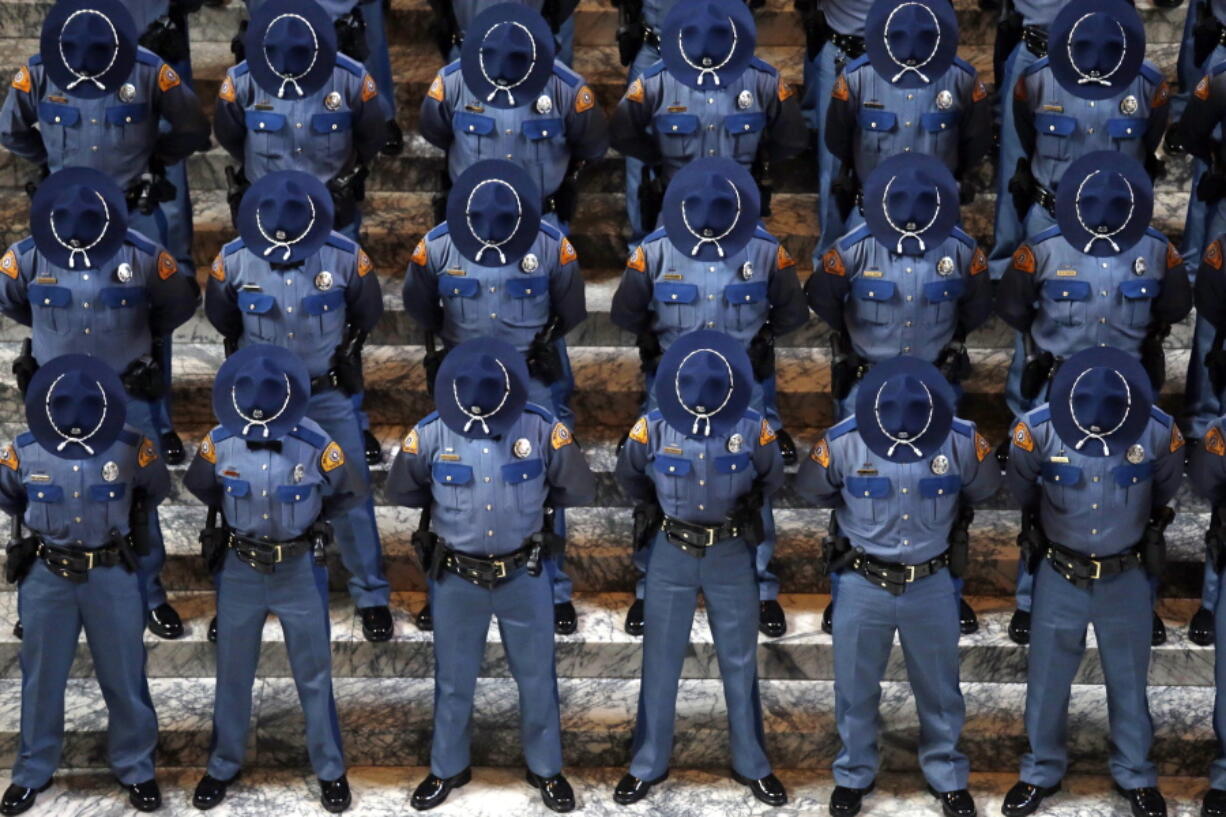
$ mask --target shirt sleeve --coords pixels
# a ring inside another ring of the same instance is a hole
[[[658,165],[663,158],[655,139],[648,131],[657,103],[657,98],[660,92],[660,83],[657,75],[653,77],[636,77],[616,107],[609,126],[609,135],[612,146],[624,155],[639,159],[649,165]]]
[[[650,307],[653,294],[653,282],[647,270],[645,251],[640,246],[635,248],[628,262],[611,302],[610,319],[615,325],[638,336],[646,332],[651,328],[652,316]]]
[[[427,238],[422,237],[413,253],[407,270],[402,288],[402,296],[405,310],[410,319],[417,323],[427,332],[437,332],[441,330],[444,322],[444,311],[439,299],[438,278],[430,261]]]
[[[213,126],[215,135],[219,143],[227,152],[241,163],[245,157],[245,143],[247,136],[244,108],[237,98],[237,86],[231,70],[224,80],[215,105],[214,121]]]
[[[1170,114],[1169,93],[1169,87],[1165,79],[1160,79],[1154,89],[1150,102],[1150,108],[1144,140],[1147,154],[1154,156],[1161,145],[1165,134]]]
[[[216,450],[211,431],[201,443],[184,476],[184,487],[194,496],[207,506],[220,508],[223,498],[222,486],[215,469]]]
[[[969,82],[968,97],[961,113],[959,128],[959,144],[957,176],[960,180],[965,178],[989,152],[992,146],[992,115],[991,98],[976,71]]]
[[[199,100],[194,92],[168,64],[161,63],[157,80],[158,92],[155,97],[159,114],[170,126],[170,131],[159,133],[155,150],[155,157],[165,165],[175,164],[196,151],[208,150],[210,127]]]
[[[1033,250],[1029,244],[1023,244],[1016,251],[997,288],[995,310],[998,316],[1011,327],[1023,333],[1028,333],[1037,313],[1035,305],[1038,295],[1036,279],[1037,261]]]
[[[20,463],[15,447],[10,444],[4,450],[3,456],[0,460],[0,510],[14,516],[23,515],[27,505],[27,495],[21,474]]]
[[[432,451],[429,441],[423,438],[430,436],[423,433],[420,426],[415,426],[406,435],[394,459],[388,476],[386,489],[388,497],[392,504],[410,507],[427,507],[431,502],[431,471]]]
[[[1206,431],[1201,444],[1194,449],[1189,461],[1188,474],[1191,486],[1197,494],[1209,500],[1214,508],[1226,502],[1226,436],[1223,432],[1220,420],[1215,420]]]
[[[170,492],[170,476],[166,464],[158,452],[157,445],[147,437],[140,441],[140,452],[138,456],[138,467],[133,479],[133,488],[142,489],[146,500],[152,508],[166,500]]]
[[[558,421],[554,421],[546,454],[547,476],[549,487],[547,503],[550,507],[577,507],[591,504],[595,498],[595,479],[582,452],[568,427]]]
[[[454,138],[452,119],[452,103],[447,97],[446,80],[441,71],[432,82],[420,109],[419,128],[422,136],[433,145],[443,150],[448,150]]]
[[[1155,459],[1155,466],[1153,480],[1152,507],[1156,509],[1169,503],[1177,494],[1181,485],[1187,453],[1184,449],[1185,441],[1177,423],[1171,418],[1169,443],[1158,448],[1158,455]]]
[[[324,484],[321,515],[323,519],[331,520],[359,504],[367,493],[357,470],[358,464],[347,460],[342,451],[340,464],[336,464],[330,457],[335,451],[340,451],[339,444],[330,440],[321,451],[319,465]]]
[[[388,120],[374,78],[368,73],[363,76],[355,99],[351,101],[351,107],[354,113],[354,122],[355,148],[358,162],[364,164],[371,162],[387,141],[388,133]]]
[[[843,481],[840,467],[825,436],[814,444],[807,457],[800,464],[794,484],[796,491],[804,498],[823,508],[836,508],[843,504],[842,490]]]
[[[845,262],[837,247],[833,246],[814,261],[814,271],[806,282],[804,289],[809,307],[834,330],[841,332],[845,330],[844,307],[845,301],[850,289],[850,283],[847,276]]]
[[[36,126],[38,119],[37,107],[38,101],[38,90],[33,72],[28,65],[22,65],[15,73],[0,111],[0,144],[16,155],[38,165],[47,164],[48,156],[41,133]]]
[[[609,147],[609,132],[602,108],[597,102],[594,94],[588,85],[584,84],[575,92],[573,101],[569,104],[566,114],[566,138],[573,158],[590,162],[596,161],[604,156]]]
[[[1038,483],[1041,467],[1041,458],[1035,443],[1033,432],[1024,420],[1016,423],[1013,429],[1005,478],[1006,485],[1023,510],[1037,505],[1040,498],[1040,488]]]
[[[991,315],[993,306],[992,301],[993,295],[990,276],[985,274],[988,268],[986,256],[981,248],[976,246],[971,253],[969,265],[966,271],[966,290],[959,301],[959,328],[967,334],[981,326]]]
[[[827,111],[825,126],[825,137],[826,147],[835,158],[847,165],[854,163],[854,152],[858,131],[856,115],[858,104],[853,95],[845,74],[840,72],[835,83]]]
[[[559,250],[559,264],[550,278],[550,300],[552,313],[558,317],[560,324],[560,333],[565,334],[585,320],[588,316],[585,294],[585,286],[577,255],[568,238],[563,238]]]
[[[1203,317],[1221,333],[1226,328],[1226,275],[1223,271],[1224,259],[1222,238],[1215,238],[1204,251],[1196,277],[1194,298],[1198,315]]]
[[[181,269],[172,255],[167,251],[156,247],[155,271],[149,278],[148,292],[150,328],[155,337],[166,337],[193,316],[200,302],[200,288],[194,276]]]
[[[762,488],[763,496],[768,497],[773,496],[782,488],[785,477],[783,461],[776,435],[765,418],[762,418],[756,446],[754,450],[754,463],[758,476],[757,481]]]
[[[770,323],[773,335],[779,337],[802,327],[809,319],[808,307],[797,274],[795,261],[780,244],[777,248],[774,261],[769,272],[768,295],[770,306]]]
[[[1193,293],[1192,286],[1188,278],[1186,265],[1175,247],[1168,242],[1165,263],[1166,268],[1158,296],[1153,300],[1152,313],[1154,322],[1169,325],[1179,322],[1190,312],[1193,304]]]
[[[769,159],[774,162],[782,161],[801,153],[809,144],[809,131],[803,117],[795,90],[784,81],[781,75],[771,76],[766,91],[767,99],[765,109],[768,121],[767,146]]]
[[[366,331],[372,330],[377,324],[383,312],[383,302],[381,286],[368,255],[358,246],[354,257],[355,271],[346,288],[346,319],[349,324]]]
[[[237,339],[243,335],[243,319],[237,301],[237,290],[229,276],[224,269],[224,256],[219,254],[213,264],[213,268],[206,286],[205,311],[207,318],[217,331],[226,339]]]
[[[9,248],[0,259],[0,301],[0,313],[25,326],[32,326],[32,312],[28,297],[29,275],[30,271],[24,268],[30,263],[28,257],[24,258],[15,245]]]
[[[646,417],[641,417],[636,422],[618,456],[614,474],[616,482],[622,489],[636,504],[654,503],[658,500],[655,484],[647,474],[649,463],[649,424]]]
[[[1034,122],[1034,110],[1029,99],[1029,93],[1025,76],[1019,78],[1013,89],[1012,102],[1016,134],[1022,147],[1022,156],[1029,156],[1033,155],[1036,142],[1036,134]],[[1001,168],[998,172],[1012,177],[1016,168]]]
[[[973,504],[983,502],[996,494],[1002,484],[1002,475],[991,444],[978,431],[972,423],[971,437],[961,439],[966,449],[961,457],[960,467],[963,485],[961,495],[967,501]]]

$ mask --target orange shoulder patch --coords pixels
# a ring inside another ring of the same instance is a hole
[[[835,247],[831,247],[822,255],[822,268],[828,274],[834,275],[842,277],[846,275],[844,263],[838,251]]]
[[[841,72],[837,78],[831,94],[832,98],[845,102],[849,101],[850,97],[850,89],[845,76]]]
[[[1170,91],[1168,84],[1164,79],[1156,88],[1150,102],[1151,108],[1158,108],[1164,105],[1169,101]]]
[[[649,441],[648,425],[646,417],[640,417],[629,432],[628,438],[638,443],[646,445]]]
[[[976,74],[972,90],[972,102],[979,102],[985,100],[988,96],[987,88],[980,78]]]
[[[1030,430],[1024,422],[1019,421],[1015,427],[1012,436],[1012,444],[1017,447],[1029,452],[1033,452],[1034,448],[1034,441]]]
[[[27,93],[31,92],[32,88],[32,78],[28,68],[23,65],[17,69],[13,77],[12,83],[12,87],[20,91]]]
[[[759,446],[764,446],[776,440],[776,435],[766,419],[762,418],[758,442]]]
[[[1223,263],[1223,251],[1220,239],[1215,239],[1208,247],[1203,256],[1203,263],[1213,268],[1218,270],[1222,269]]]
[[[428,259],[428,250],[425,238],[423,238],[418,243],[411,257],[411,262],[420,266],[426,266]]]
[[[1185,439],[1176,422],[1172,421],[1171,426],[1171,436],[1169,450],[1171,454],[1181,449],[1185,444]]]
[[[810,452],[810,459],[825,468],[829,467],[831,460],[828,444],[824,437],[816,442]]]
[[[218,93],[219,98],[229,102],[235,102],[237,97],[235,85],[231,76],[228,73]]]
[[[406,454],[416,455],[419,453],[420,443],[418,430],[415,426],[408,433],[402,442],[401,451]]]
[[[324,472],[329,472],[345,464],[345,458],[341,447],[334,441],[330,441],[322,453],[320,459],[320,466]]]
[[[1028,274],[1034,274],[1037,267],[1037,261],[1033,252],[1029,245],[1023,244],[1015,252],[1012,257],[1012,263],[1013,267]]]
[[[16,453],[14,446],[10,444],[6,446],[2,454],[0,454],[0,464],[9,468],[14,471],[18,470],[20,463],[18,455]]]
[[[359,277],[364,277],[374,269],[373,263],[367,253],[359,247],[357,254],[357,273]]]
[[[795,265],[796,261],[781,243],[777,246],[776,259],[776,265],[778,269],[786,269]]]
[[[0,259],[0,272],[12,279],[16,280],[20,273],[20,268],[17,256],[14,249],[9,249]]]
[[[987,439],[976,430],[974,439],[976,455],[980,463],[993,451],[993,447]]]
[[[1209,430],[1204,437],[1203,442],[1204,449],[1209,453],[1216,456],[1226,456],[1226,440],[1219,426],[1213,425]]]
[[[627,268],[642,272],[646,272],[646,262],[645,253],[641,246],[637,246],[626,264]]]
[[[363,76],[360,98],[364,102],[370,101],[378,95],[378,87],[373,77],[368,73]]]
[[[595,107],[595,99],[594,94],[588,85],[582,85],[576,95],[574,103],[574,109],[576,113],[583,113]]]
[[[1196,84],[1194,91],[1194,96],[1202,101],[1208,99],[1210,94],[1210,78],[1206,75]]]
[[[158,74],[158,83],[160,91],[164,93],[181,84],[181,79],[178,73],[167,64],[163,63]]]
[[[1169,270],[1179,266],[1183,263],[1183,259],[1173,244],[1168,241],[1166,257],[1166,268]]]
[[[432,99],[441,102],[445,100],[445,85],[441,74],[436,74],[428,89],[427,96]]]
[[[201,442],[198,451],[200,457],[211,464],[216,464],[216,451],[215,446],[211,438],[211,430]]]
[[[179,267],[177,262],[169,252],[163,250],[159,252],[157,263],[157,269],[160,280],[167,280],[178,272]]]
[[[986,255],[980,247],[977,246],[972,256],[970,268],[970,275],[973,276],[980,274],[988,269],[988,263]]]
[[[573,443],[574,439],[572,434],[568,428],[560,422],[556,422],[551,432],[550,440],[552,449],[557,450]]]
[[[224,282],[226,276],[223,255],[219,253],[212,262],[210,269],[210,277],[220,282]]]
[[[148,438],[142,438],[138,452],[138,464],[142,469],[158,459],[158,453],[155,444]]]
[[[577,260],[577,253],[574,247],[568,239],[564,237],[560,243],[559,256],[559,261],[560,265],[564,265],[573,262]]]
[[[635,79],[631,84],[626,93],[624,98],[630,101],[641,103],[645,101],[645,87],[641,77]]]
[[[777,97],[780,102],[784,101],[793,96],[795,92],[791,85],[780,78],[777,87]]]

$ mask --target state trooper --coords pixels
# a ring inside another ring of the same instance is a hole
[[[1022,760],[1020,778],[1004,798],[1004,817],[1020,817],[1034,813],[1046,797],[1058,790],[1068,765],[1067,726],[1071,686],[1085,651],[1087,627],[1093,625],[1110,703],[1110,769],[1117,789],[1136,817],[1166,817],[1165,801],[1157,788],[1157,767],[1149,758],[1154,732],[1145,692],[1150,655],[1151,577],[1161,576],[1165,560],[1164,530],[1175,514],[1168,504],[1179,489],[1184,463],[1184,438],[1172,418],[1155,406],[1149,375],[1133,353],[1108,346],[1094,346],[1068,358],[1053,377],[1048,402],[1028,412],[1014,427],[1005,483],[1022,508],[1022,555],[1035,576],[1033,615],[1024,720],[1030,748]]]
[[[877,0],[868,13],[865,30],[866,54],[847,63],[832,88],[825,126],[825,146],[842,167],[841,175],[834,180],[831,193],[838,201],[841,221],[823,225],[823,231],[853,225],[860,220],[854,206],[861,193],[861,184],[881,161],[897,153],[933,155],[946,165],[959,182],[961,199],[967,204],[974,196],[974,171],[991,146],[991,114],[989,94],[974,68],[956,55],[959,32],[954,10],[948,0]]]
[[[959,686],[959,629],[960,579],[967,567],[972,505],[994,496],[1002,481],[992,447],[971,422],[955,417],[957,394],[943,374],[927,360],[899,355],[872,368],[856,393],[854,413],[831,428],[801,465],[796,485],[800,495],[834,511],[823,558],[825,570],[840,573],[838,611],[833,620],[836,717],[842,747],[834,763],[835,787],[829,804],[833,817],[856,815],[877,778],[881,685],[896,631],[900,639],[921,724],[918,752],[926,783],[948,817],[973,817],[977,810],[967,787],[969,760],[956,746],[965,720],[965,706]]]
[[[775,391],[774,340],[803,326],[809,320],[793,259],[782,245],[759,224],[759,190],[748,170],[729,158],[716,157],[697,158],[673,177],[662,204],[662,225],[634,249],[612,301],[610,318],[616,325],[636,335],[645,381],[645,413],[656,406],[654,383],[661,356],[686,333],[699,329],[715,329],[732,337],[748,351],[753,367],[753,405],[771,426],[773,434],[794,454],[794,444],[782,429]],[[786,633],[786,618],[777,598],[780,584],[770,565],[775,545],[775,528],[770,503],[762,504],[764,537],[755,552],[760,604],[759,626],[766,635],[778,638]],[[625,629],[634,636],[643,633],[645,579],[639,576],[635,601],[626,618]],[[642,530],[635,540],[634,562],[641,575],[651,562],[651,534]]]
[[[10,246],[0,260],[0,313],[31,329],[31,336],[14,366],[18,388],[24,391],[38,368],[62,354],[81,353],[96,356],[117,372],[128,394],[127,421],[151,439],[157,438],[155,403],[164,384],[156,346],[193,315],[199,302],[199,286],[168,252],[129,227],[128,213],[122,189],[102,171],[76,166],[56,172],[40,185],[31,203],[30,236]],[[159,576],[166,555],[156,508],[148,507],[148,551],[139,555],[142,590],[150,631],[165,639],[183,635],[182,619],[168,601]]]
[[[371,641],[386,641],[393,635],[389,585],[383,572],[381,546],[369,493],[370,477],[365,460],[360,424],[351,396],[362,391],[361,348],[383,312],[382,294],[371,260],[358,245],[333,230],[333,199],[325,185],[314,176],[298,171],[273,171],[252,184],[238,210],[239,237],[224,246],[211,267],[204,306],[208,319],[224,338],[228,351],[256,343],[270,343],[290,349],[302,359],[311,377],[311,398],[307,413],[342,450],[361,487],[365,500],[332,521],[343,564],[350,574],[347,586],[360,615],[364,637]]]
[[[668,776],[674,731],[678,685],[689,644],[698,593],[702,593],[720,667],[729,722],[732,778],[750,789],[756,799],[775,807],[787,803],[786,790],[772,772],[764,746],[757,669],[758,586],[754,556],[763,536],[762,503],[783,485],[783,463],[770,423],[750,406],[755,382],[750,361],[739,339],[705,328],[678,337],[661,357],[654,384],[656,407],[636,421],[618,458],[614,477],[635,505],[636,526],[646,517],[652,540],[645,592],[645,623],[641,688],[629,769],[616,786],[613,799],[624,806],[639,801]]]
[[[1113,346],[1133,356],[1149,373],[1153,389],[1160,389],[1165,377],[1165,355],[1162,343],[1170,328],[1191,310],[1192,292],[1181,257],[1166,237],[1149,225],[1153,209],[1153,190],[1148,176],[1139,163],[1110,150],[1088,153],[1070,165],[1056,194],[1055,211],[1056,224],[1031,237],[1017,252],[997,291],[996,312],[1021,335],[1021,351],[1015,351],[1005,394],[1016,417],[1045,401],[1050,380],[1073,354],[1090,347]],[[1010,636],[1024,644],[1028,636],[1032,572],[1023,568],[1019,573],[1018,606],[1010,625]],[[1165,626],[1155,612],[1152,623],[1154,644],[1165,642]]]
[[[466,33],[485,4],[479,0],[429,0],[429,4],[435,15],[431,32],[444,60],[450,62],[460,58],[460,50]],[[574,12],[579,0],[514,0],[520,4],[533,8],[545,19],[554,35],[558,59],[568,67],[573,64]]]
[[[25,632],[20,651],[22,674],[20,736],[11,782],[0,799],[0,815],[18,815],[33,806],[38,794],[48,788],[63,755],[65,688],[83,628],[108,717],[107,752],[111,771],[136,810],[153,812],[162,802],[154,771],[158,727],[145,673],[143,585],[136,569],[144,526],[138,522],[142,510],[158,505],[169,493],[169,474],[152,441],[124,420],[128,403],[120,378],[100,358],[72,353],[48,360],[33,377],[25,396],[26,429],[0,455],[0,509],[14,516],[29,532],[7,547],[6,579],[19,585],[18,605]]]
[[[814,270],[805,287],[810,308],[833,329],[831,386],[838,419],[853,414],[861,379],[876,366],[903,354],[935,364],[960,397],[960,382],[971,374],[966,338],[992,314],[992,293],[985,254],[959,226],[958,182],[942,161],[929,155],[903,153],[882,161],[865,179],[861,223],[823,253],[815,249]],[[960,601],[960,627],[967,635],[978,630],[978,618],[966,601]],[[833,603],[823,615],[822,629],[830,632]]]
[[[212,407],[220,422],[202,441],[184,479],[185,488],[208,507],[208,524],[200,536],[205,564],[216,577],[218,644],[212,739],[207,767],[193,794],[193,806],[204,811],[218,805],[241,770],[247,747],[254,686],[264,623],[271,612],[280,622],[305,724],[306,747],[321,790],[321,804],[329,812],[342,813],[351,803],[332,687],[326,548],[330,538],[329,522],[358,502],[364,490],[340,446],[306,415],[311,399],[311,377],[305,365],[291,350],[266,344],[251,344],[227,358],[215,376]]]
[[[1050,26],[1048,56],[1033,62],[1020,76],[1012,88],[1013,133],[1021,148],[1012,165],[999,164],[999,176],[1009,179],[1002,203],[998,202],[995,242],[988,260],[995,279],[1003,276],[1012,256],[1025,239],[1052,225],[1056,191],[1071,163],[1090,151],[1111,150],[1142,163],[1152,179],[1162,168],[1155,152],[1162,142],[1169,112],[1169,89],[1159,70],[1145,59],[1145,27],[1137,11],[1127,0],[1087,0],[1065,5]]]
[[[542,576],[542,561],[558,546],[549,517],[553,509],[588,505],[595,497],[595,481],[570,429],[529,398],[533,390],[523,353],[507,342],[487,337],[472,339],[455,346],[441,364],[433,387],[437,410],[416,424],[405,438],[389,473],[387,491],[392,503],[422,508],[423,524],[414,540],[423,567],[432,579],[431,600],[435,615],[435,700],[430,772],[412,794],[411,805],[419,811],[433,808],[471,780],[470,731],[475,688],[492,616],[497,617],[501,641],[519,692],[520,728],[529,784],[538,789],[547,808],[564,813],[576,808],[574,792],[562,772],[561,732],[556,675],[551,581]]]

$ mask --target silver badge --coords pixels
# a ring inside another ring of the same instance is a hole
[[[325,270],[318,273],[314,279],[314,283],[317,289],[322,291],[326,291],[331,289],[333,285],[333,276],[330,271]]]
[[[943,90],[938,93],[935,101],[936,107],[942,111],[952,109],[954,101],[952,93],[948,90]]]
[[[286,232],[282,230],[275,230],[274,236],[277,241],[282,241],[286,240],[287,236]]]
[[[534,253],[527,253],[521,260],[520,264],[522,272],[530,273],[535,272],[539,267],[539,259]]]
[[[132,280],[133,274],[132,268],[130,264],[126,262],[119,264],[116,273],[117,280],[122,283],[126,283]]]
[[[937,263],[936,268],[938,273],[943,276],[950,276],[954,271],[954,262],[952,258],[948,256],[943,256]]]
[[[918,223],[913,221],[909,221],[904,225],[907,232],[915,232],[918,228]]]
[[[946,455],[940,454],[933,459],[930,466],[933,473],[938,476],[942,476],[948,473],[950,466],[950,461]]]
[[[550,96],[543,94],[538,97],[535,103],[535,109],[539,114],[546,115],[553,111],[553,102]]]
[[[703,57],[701,61],[704,67],[710,67],[712,64],[712,59],[709,57]]]
[[[252,417],[257,420],[263,419],[264,413],[262,409],[257,408],[252,411]]]
[[[301,483],[305,475],[305,466],[300,463],[295,465],[292,474],[292,481],[296,484]]]
[[[339,92],[334,91],[327,94],[324,99],[324,105],[327,110],[332,111],[337,111],[341,108],[342,99]]]
[[[713,236],[713,230],[709,228],[703,228],[702,233],[703,237],[709,238]]]
[[[1143,257],[1137,257],[1133,264],[1133,273],[1138,276],[1143,276],[1147,270],[1147,266]]]
[[[753,278],[754,272],[753,264],[747,260],[742,266],[740,272],[740,278],[747,281]]]
[[[532,452],[532,446],[530,442],[527,438],[519,438],[514,442],[512,451],[515,457],[520,459],[524,459],[530,456]]]
[[[129,103],[135,99],[136,95],[136,87],[131,83],[123,83],[118,90],[118,97],[122,102]]]
[[[727,450],[731,453],[738,453],[742,450],[744,443],[744,437],[739,433],[734,433],[728,438],[727,445]]]
[[[107,482],[115,482],[119,476],[119,469],[117,463],[113,461],[108,461],[103,465],[102,472],[102,478]]]
[[[1127,461],[1132,464],[1139,464],[1145,461],[1146,457],[1146,453],[1142,445],[1138,444],[1134,444],[1127,449],[1126,456]]]
[[[740,92],[737,98],[737,107],[742,110],[750,108],[754,100],[752,93],[747,89]]]
[[[1137,96],[1131,94],[1124,97],[1121,101],[1119,106],[1121,113],[1128,115],[1132,115],[1136,113],[1139,107]]]

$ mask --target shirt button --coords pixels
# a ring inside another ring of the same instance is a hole
[[[905,272],[909,274],[913,272],[913,268],[911,267],[905,267]]]
[[[37,493],[37,497],[41,499],[45,497],[45,493],[41,491]]]
[[[906,296],[906,302],[912,302],[913,300],[913,296],[911,295]]]
[[[482,450],[484,454],[488,454],[489,453],[489,449],[487,448],[483,448]]]
[[[906,546],[910,545],[910,540],[908,539],[903,539],[902,545]]]
[[[1098,502],[1091,505],[1092,510],[1098,510],[1099,508]]]
[[[1098,476],[1094,476],[1092,480],[1095,484],[1096,483],[1100,482],[1100,477]]]
[[[61,121],[61,117],[59,116],[55,116],[54,118],[54,122],[56,123],[60,123]]]
[[[1099,324],[1104,324],[1107,322],[1105,317],[1103,317],[1099,318]]]
[[[82,517],[74,517],[74,521],[79,525],[82,521]]]
[[[714,149],[709,149],[708,151],[708,155],[711,156],[715,156],[716,154],[716,150]]]
[[[79,471],[80,470],[80,466],[78,465],[74,465],[72,470],[75,472]]]
[[[267,465],[266,463],[261,465],[262,470],[268,470],[268,463]]]
[[[1093,135],[1095,131],[1093,127],[1087,129],[1087,133],[1090,135]]]
[[[268,520],[270,517],[270,515],[266,513],[262,515],[262,517],[264,520]]]
[[[91,150],[95,152],[99,150],[99,146],[97,145],[93,145],[92,147],[91,145]]]
[[[914,99],[914,94],[907,94],[906,97],[909,101],[910,100]]]
[[[912,126],[912,122],[910,121],[905,121],[904,125],[906,126],[904,127],[910,127]]]
[[[912,321],[907,321],[904,323],[904,327],[909,328],[911,328],[913,324],[912,325]]]
[[[487,483],[491,482],[491,477],[486,476],[483,479],[484,482]]]
[[[90,122],[92,123],[90,124],[97,124],[98,122],[99,121],[95,118],[91,118]]]
[[[1108,296],[1108,291],[1104,290],[1100,290],[1100,295],[1104,297]]]
[[[292,314],[293,312],[293,308],[294,307],[290,306],[288,307],[287,308],[287,312]]]
[[[300,154],[303,152],[303,148],[299,147],[295,149],[296,154],[297,153]]]
[[[1093,108],[1096,107],[1096,103],[1094,101],[1090,101],[1089,103],[1089,107]]]
[[[705,505],[701,504],[700,504],[697,506],[698,510],[702,511],[705,510]]]
[[[268,491],[266,490],[262,490],[261,493],[261,495],[266,497],[268,495]]]
[[[1101,266],[1103,269],[1107,269],[1109,265],[1108,266],[1108,262],[1103,262],[1102,261]]]
[[[91,329],[87,327],[83,330],[84,332],[84,334],[91,334]]]
[[[285,285],[290,286],[292,285],[292,278],[287,277],[284,281]]]
[[[714,328],[715,326],[715,322],[713,321],[708,321],[707,324],[707,328]]]
[[[73,495],[74,498],[79,498],[80,496],[80,492],[74,492]]]
[[[490,293],[494,293],[496,292],[496,288],[494,286],[490,286],[488,289]]]
[[[1098,529],[1092,529],[1091,531],[1091,535],[1097,535],[1098,533]]]
[[[295,337],[295,333],[293,332],[289,332],[287,336],[288,336],[289,339],[293,339]]]
[[[909,493],[909,489],[907,488],[903,488],[902,490],[901,488],[901,493],[904,494],[904,495]]]
[[[491,537],[495,534],[493,530],[487,530],[487,537]]]
[[[699,480],[699,483],[698,483],[700,487],[705,487],[706,482],[704,481],[706,480]]]
[[[906,513],[905,512],[902,516],[902,520],[906,521],[910,519],[910,515]]]
[[[708,104],[714,104],[715,101],[713,97],[707,99]]]
[[[125,119],[125,123],[131,123],[132,120],[130,116],[126,116]]]
[[[83,279],[84,280],[88,281],[90,278],[89,274],[87,273],[82,275]]]
[[[496,319],[497,317],[496,313],[490,313],[490,318],[492,319]]]
[[[88,302],[84,302],[83,304],[83,308],[87,309],[89,308],[89,304]]]
[[[715,296],[712,294],[708,294],[707,298],[709,302],[710,301],[713,301]]]
[[[714,273],[716,270],[715,266],[709,266],[707,271]]]
[[[486,506],[486,510],[488,511],[492,511],[493,509],[493,505],[491,504],[487,504]]]
[[[903,351],[908,353],[912,350],[912,346],[904,346]]]
[[[710,123],[707,127],[708,131],[714,131],[715,129],[715,125]]]

